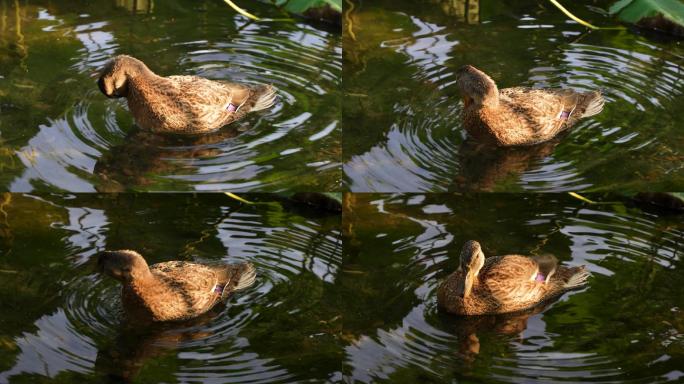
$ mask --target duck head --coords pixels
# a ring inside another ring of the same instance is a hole
[[[130,250],[118,250],[116,251],[103,251],[98,257],[98,268],[99,272],[105,274],[122,282],[130,282],[134,280],[142,279],[151,274],[147,263],[143,257],[137,252]]]
[[[459,270],[463,272],[464,278],[457,283],[456,290],[457,295],[463,298],[467,297],[470,293],[475,279],[478,275],[480,270],[484,264],[485,258],[480,245],[478,241],[470,240],[463,245],[460,255],[460,261]]]
[[[478,108],[484,106],[496,106],[498,103],[498,96],[499,92],[495,83],[488,75],[476,68],[470,65],[465,65],[456,71],[457,86],[463,98],[465,108],[474,105]]]
[[[100,75],[98,81],[98,85],[102,93],[109,98],[114,98],[127,97],[129,88],[129,80],[133,77],[141,73],[149,70],[142,61],[127,55],[119,55],[106,64]]]

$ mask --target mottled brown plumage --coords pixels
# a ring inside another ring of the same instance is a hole
[[[181,261],[172,261],[160,263],[149,266],[139,253],[129,250],[105,251],[98,258],[99,271],[122,282],[122,304],[128,317],[137,321],[174,321],[191,319],[204,313],[226,298],[233,292],[247,288],[254,283],[256,274],[254,266],[249,263],[230,265],[206,265]]]
[[[196,76],[177,76],[161,77],[152,72],[142,61],[127,55],[119,55],[110,61],[103,70],[98,81],[99,89],[108,97],[127,97],[128,106],[136,121],[142,128],[159,133],[192,134],[210,132],[244,117],[247,113],[270,108],[275,102],[275,89],[269,85],[252,85],[214,81]]]
[[[604,100],[599,91],[583,93],[568,89],[537,89],[518,87],[499,90],[493,80],[483,72],[472,66],[467,65],[457,70],[457,85],[464,99],[463,118],[465,128],[469,135],[479,141],[491,143],[500,146],[525,146],[541,143],[549,140],[573,125],[580,119],[600,113],[604,104]]]
[[[548,256],[533,258],[517,255],[496,256],[485,259],[479,243],[473,240],[466,242],[461,252],[459,268],[442,283],[437,291],[438,305],[445,311],[460,315],[479,315],[508,313],[526,310],[553,299],[570,290],[582,287],[589,275],[584,266],[574,267],[558,267],[554,257]]]

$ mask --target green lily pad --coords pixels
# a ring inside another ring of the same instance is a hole
[[[609,11],[611,15],[616,15],[622,21],[675,34],[680,35],[684,34],[684,3],[680,0],[619,0],[610,7]]]
[[[284,2],[280,1],[276,4],[281,5],[289,12],[296,13],[302,13],[310,9],[316,8],[323,7],[327,5],[336,11],[341,12],[342,7],[341,0],[289,0]]]

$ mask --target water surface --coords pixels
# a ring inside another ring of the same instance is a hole
[[[548,2],[526,1],[434,1],[427,2],[395,1],[353,2],[344,30],[344,134],[343,142],[345,182],[351,190],[389,192],[478,190],[483,191],[652,190],[672,191],[684,188],[684,137],[681,130],[684,124],[681,108],[684,104],[684,52],[680,43],[631,30],[587,32],[584,27],[568,19]],[[488,73],[501,88],[514,86],[571,88],[581,91],[602,90],[607,104],[601,114],[583,120],[568,134],[553,142],[525,149],[481,150],[467,141],[459,116],[462,107],[454,76],[456,69],[465,64],[472,64]],[[574,2],[570,8],[580,17],[597,25],[611,26],[617,23],[604,13],[612,1]]]
[[[1,1],[0,10],[0,189],[23,192],[63,190],[77,192],[133,190],[256,190],[265,191],[298,190],[338,190],[341,177],[340,155],[339,94],[341,67],[341,44],[339,32],[318,28],[299,20],[252,22],[236,13],[222,2],[151,1],[113,1],[76,2],[68,1],[33,2]],[[139,58],[160,75],[196,75],[219,80],[272,84],[278,88],[278,102],[270,110],[256,113],[213,134],[187,138],[170,138],[141,132],[128,112],[125,100],[108,100],[100,93],[95,83],[97,71],[115,54],[128,54]],[[249,10],[264,18],[285,18],[276,8],[256,2]]]
[[[602,204],[589,205],[567,195],[545,194],[535,196],[503,194],[461,195],[389,195],[356,194],[348,204],[343,230],[349,237],[345,242],[344,272],[349,274],[347,285],[357,292],[345,305],[345,327],[354,341],[345,348],[345,374],[360,382],[572,382],[576,383],[601,382],[623,383],[680,382],[684,377],[684,338],[682,245],[684,241],[682,216],[638,207],[615,196],[589,195]],[[440,281],[456,268],[462,243],[471,239],[480,241],[486,256],[516,253],[527,255],[553,254],[566,266],[586,265],[592,274],[586,288],[563,295],[558,302],[522,314],[465,318],[444,314],[436,308],[436,289]]]
[[[292,382],[333,380],[340,372],[341,350],[336,336],[340,315],[328,293],[336,281],[341,265],[340,219],[338,214],[323,213],[303,207],[276,203],[245,205],[222,195],[47,195],[43,196],[4,194],[0,204],[0,383],[42,382],[67,383],[80,382],[99,383],[123,379],[140,383],[173,382]],[[125,323],[122,315],[119,282],[96,273],[95,257],[102,249],[137,249],[151,263],[173,260],[218,263],[253,262],[258,276],[255,284],[196,320],[142,328]]]
[[[4,195],[0,204],[0,382],[99,382],[124,378],[134,382],[397,382],[495,382],[631,382],[680,381],[684,376],[684,330],[681,246],[684,242],[682,216],[639,206],[615,195],[587,195],[601,204],[588,204],[566,195],[546,194],[535,196],[503,194],[471,195],[349,195],[341,231],[339,214],[330,214],[297,205],[273,203],[270,196],[242,195],[261,204],[245,205],[221,195]],[[137,248],[151,263],[172,260],[232,263],[250,261],[256,265],[258,276],[256,284],[195,321],[133,329],[122,320],[118,283],[94,272],[94,258],[101,249]],[[521,314],[466,319],[442,313],[436,309],[435,290],[442,279],[457,266],[459,248],[468,238],[481,241],[485,254],[554,254],[564,265],[586,265],[592,274],[587,287],[564,295],[556,303]]]

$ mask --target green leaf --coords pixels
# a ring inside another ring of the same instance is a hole
[[[684,3],[679,0],[619,0],[610,7],[609,12],[613,15],[617,15],[620,20],[631,23],[637,23],[646,18],[650,18],[660,16],[674,23],[684,27]]]
[[[328,5],[333,9],[339,12],[341,12],[342,7],[341,2],[343,0],[288,0],[284,6],[284,7],[288,12],[297,13],[302,13],[310,9],[315,8],[322,7]]]

